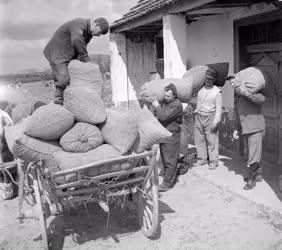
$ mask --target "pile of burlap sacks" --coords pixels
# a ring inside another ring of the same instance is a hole
[[[99,70],[97,65],[90,63],[84,63],[74,60],[69,64],[70,80],[70,86],[64,90],[64,106],[57,105],[50,103],[46,105],[35,100],[27,107],[17,106],[13,111],[14,126],[5,128],[5,136],[10,151],[17,157],[27,162],[43,161],[44,167],[49,169],[52,173],[77,167],[102,160],[106,160],[127,154],[140,153],[151,148],[171,136],[172,134],[160,124],[154,115],[145,107],[136,111],[132,111],[116,107],[106,108],[102,99],[102,76],[98,74]],[[152,96],[156,96],[159,101],[164,101],[164,88],[170,83],[175,84],[181,102],[188,103],[204,84],[206,71],[211,67],[218,72],[218,86],[224,85],[228,70],[228,63],[218,63],[216,64],[196,66],[187,71],[181,80],[176,78],[155,80],[146,83],[142,86],[139,98],[140,103],[149,103]],[[85,172],[89,177],[132,167],[127,164],[113,166],[103,166],[96,168],[88,168]],[[58,184],[76,180],[76,173],[65,178],[60,177],[55,180]]]
[[[31,115],[23,114],[21,118],[17,117],[18,121],[14,126],[5,127],[5,137],[10,151],[17,157],[26,162],[42,161],[45,168],[47,168],[53,173],[62,170],[66,170],[102,160],[105,160],[136,152],[140,153],[151,148],[155,144],[171,136],[171,133],[161,125],[151,112],[145,108],[135,111],[131,111],[115,107],[110,108],[106,108],[101,97],[102,92],[101,89],[102,80],[93,77],[94,67],[97,65],[90,63],[82,63],[78,61],[73,61],[69,66],[71,82],[64,92],[64,106],[56,105],[52,103],[38,107]],[[129,164],[124,164],[109,167],[103,166],[96,168],[89,168],[84,172],[89,176],[93,176],[97,175],[129,168]],[[64,178],[60,177],[55,180],[58,183],[65,183],[69,181],[74,181],[77,177],[75,173]]]

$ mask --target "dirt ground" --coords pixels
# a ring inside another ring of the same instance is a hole
[[[87,218],[86,210],[82,207],[77,211],[72,211],[70,214],[49,219],[49,237],[52,249],[183,249],[282,249],[282,239],[281,224],[272,221],[268,211],[220,189],[188,173],[181,177],[174,189],[161,195],[159,202],[160,206],[159,213],[160,227],[156,238],[152,240],[145,238],[137,223],[135,211],[131,205],[126,211],[116,207],[110,210],[110,221],[109,226],[107,230],[107,215],[98,205],[89,205],[88,209],[91,220]],[[25,220],[23,224],[17,224],[17,198],[6,201],[0,201],[0,249],[41,249],[40,231],[39,222],[33,219]]]

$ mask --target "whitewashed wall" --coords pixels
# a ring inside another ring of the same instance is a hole
[[[137,95],[141,87],[150,77],[150,72],[156,71],[156,54],[155,43],[149,41],[149,39],[143,39],[142,42],[134,42],[127,38],[122,34],[118,33],[110,35],[111,61],[111,80],[112,84],[113,100],[116,105],[120,105],[131,109],[137,107]]]
[[[216,16],[206,17],[196,22],[186,26],[187,36],[187,58],[189,67],[202,64],[221,62],[225,61],[229,62],[229,74],[233,73],[234,67],[234,31],[233,26],[234,20],[263,13],[264,12],[275,10],[274,5],[258,4],[250,7],[230,9],[224,13],[226,14]],[[233,99],[233,89],[227,85],[223,89],[223,105],[226,107],[233,107],[234,100]]]

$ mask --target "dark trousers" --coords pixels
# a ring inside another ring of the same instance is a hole
[[[164,169],[164,181],[163,183],[169,187],[171,187],[175,184],[176,174],[177,161],[178,159],[180,144],[180,132],[176,134],[175,134],[170,138],[165,141],[165,143],[160,143],[160,153],[163,161]]]
[[[54,82],[56,89],[55,88],[54,99],[54,103],[61,104],[63,104],[63,92],[65,88],[69,85],[70,81],[69,71],[68,68],[68,64],[67,62],[53,63],[52,62],[50,63],[52,70],[52,71],[54,78]]]
[[[54,95],[54,103],[61,104],[63,104],[63,92],[65,89],[70,83],[70,77],[68,68],[69,60],[68,60],[63,56],[62,56],[60,52],[52,51],[52,53],[47,53],[49,52],[43,51],[44,55],[49,62],[51,67],[54,80],[55,87],[56,87]]]

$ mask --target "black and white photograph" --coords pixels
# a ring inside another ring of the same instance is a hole
[[[149,250],[282,250],[282,0],[0,0],[0,250],[90,250],[94,249]]]

